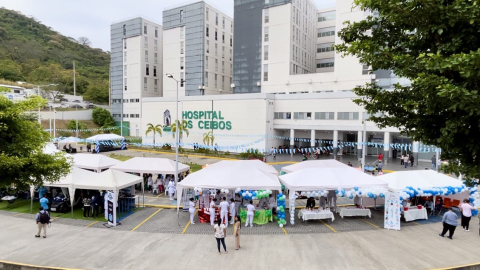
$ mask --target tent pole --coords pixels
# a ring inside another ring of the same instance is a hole
[[[142,187],[143,201],[143,208],[145,208],[145,203],[144,188],[144,182],[142,179]]]
[[[71,216],[73,220],[74,217],[73,211],[74,203],[74,191],[73,194],[70,196],[72,197],[71,200]]]

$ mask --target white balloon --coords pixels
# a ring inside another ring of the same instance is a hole
[[[229,190],[227,189],[225,189],[225,193],[229,193]]]
[[[279,227],[282,228],[283,228],[283,224],[280,224]]]

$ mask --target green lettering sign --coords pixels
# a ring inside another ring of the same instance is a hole
[[[221,111],[183,111],[182,114],[183,119],[186,119],[188,124],[187,125],[188,128],[193,128],[193,124],[192,119],[199,120],[196,126],[200,129],[210,129],[231,130],[232,126],[231,121],[221,121],[225,119],[224,118]]]

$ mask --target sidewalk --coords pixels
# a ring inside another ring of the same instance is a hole
[[[48,230],[48,239],[34,238],[36,230],[35,222],[8,216],[3,216],[0,220],[0,238],[5,245],[0,245],[0,260],[37,265],[85,269],[210,269],[213,265],[228,269],[381,269],[426,269],[478,263],[480,248],[478,244],[478,222],[472,220],[472,232],[467,232],[457,229],[453,241],[437,236],[442,226],[437,224],[410,226],[398,231],[378,230],[322,234],[280,235],[241,235],[241,250],[237,251],[233,250],[233,237],[228,234],[226,241],[229,254],[218,255],[213,234],[207,235],[146,233],[101,229],[54,224]],[[325,226],[319,222],[317,226]]]

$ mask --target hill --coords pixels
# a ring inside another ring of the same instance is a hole
[[[91,48],[87,45],[82,45],[73,38],[64,36],[38,21],[34,18],[30,18],[16,11],[0,8],[0,78],[12,81],[26,81],[33,84],[59,84],[53,90],[59,90],[66,93],[73,93],[73,61],[75,61],[76,71],[76,86],[77,94],[83,95],[86,100],[104,103],[108,102],[108,87],[110,54],[100,49]]]

